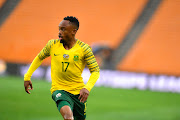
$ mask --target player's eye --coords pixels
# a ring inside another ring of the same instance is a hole
[[[65,28],[61,28],[62,31],[65,31]]]
[[[60,30],[58,31],[65,31],[65,28],[63,27],[58,29]]]

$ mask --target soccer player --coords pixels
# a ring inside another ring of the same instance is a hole
[[[86,105],[87,99],[92,88],[99,77],[99,72],[100,70],[95,58],[89,45],[75,38],[75,36],[79,28],[79,23],[78,19],[72,16],[67,16],[60,22],[59,27],[59,39],[54,39],[49,41],[46,45],[35,58],[29,68],[27,72],[24,76],[24,83],[25,91],[29,94],[33,88],[31,80],[31,77],[33,73],[41,64],[43,60],[47,57],[51,56],[51,75],[52,83],[51,90],[52,98],[55,102],[59,111],[64,119],[65,120],[85,120],[86,116]],[[86,64],[91,72],[91,75],[86,85],[85,85],[81,76],[82,72],[85,67]]]

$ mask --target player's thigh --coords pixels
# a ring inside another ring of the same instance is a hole
[[[64,101],[58,101],[57,104],[58,111],[62,110],[61,109],[65,110],[70,111],[72,112],[73,108],[71,104],[67,101],[63,100]],[[67,107],[64,107],[65,106]]]
[[[70,107],[72,111],[73,109],[73,103],[70,96],[68,95],[66,91],[60,90],[55,91],[52,95],[52,98],[55,102],[59,111],[60,111],[61,108],[66,105]]]
[[[74,117],[74,120],[85,120],[86,116],[87,102],[83,103],[79,101],[78,96],[75,96],[77,97],[73,99],[74,105],[73,113]]]
[[[73,118],[73,113],[70,107],[71,106],[65,105],[61,107],[60,112],[61,114],[64,119],[68,119],[73,120],[74,116]]]

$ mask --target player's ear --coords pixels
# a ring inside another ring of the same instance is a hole
[[[74,34],[75,35],[77,31],[77,29],[73,29],[72,34]]]

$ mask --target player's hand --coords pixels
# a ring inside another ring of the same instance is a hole
[[[80,102],[84,103],[87,99],[89,95],[89,91],[87,89],[83,88],[80,90],[80,95],[78,99],[80,100]]]
[[[29,90],[33,90],[33,88],[31,80],[29,81],[24,81],[24,83],[25,91],[29,94],[30,94]]]

